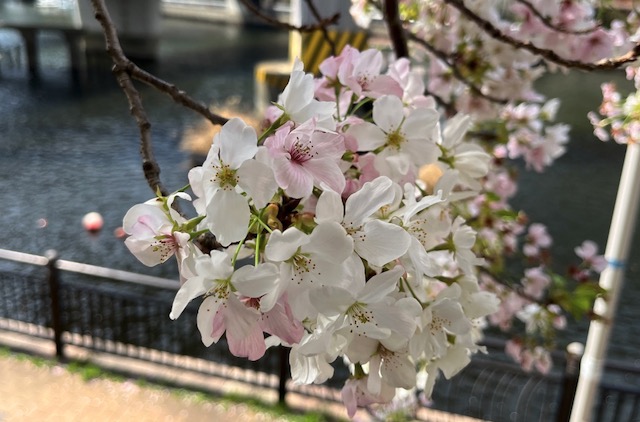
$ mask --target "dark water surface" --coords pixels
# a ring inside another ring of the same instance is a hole
[[[42,50],[42,76],[37,85],[28,81],[25,68],[13,69],[4,66],[0,82],[0,195],[2,207],[0,248],[40,254],[49,249],[56,249],[64,259],[176,278],[175,267],[165,266],[149,269],[140,265],[112,232],[122,224],[122,217],[129,207],[154,196],[142,175],[137,126],[129,114],[126,99],[107,70],[92,76],[89,86],[80,92],[74,89],[69,77],[66,48],[56,33],[45,33],[40,39]],[[202,23],[165,20],[159,62],[150,69],[207,104],[220,104],[235,96],[247,109],[253,101],[253,69],[256,62],[287,56],[287,35],[279,32]],[[140,85],[143,102],[151,123],[154,152],[162,170],[161,179],[170,191],[188,184],[186,174],[190,166],[189,153],[181,150],[180,144],[185,131],[202,123],[203,118],[175,104],[167,97]],[[82,216],[89,211],[99,211],[105,219],[104,231],[94,237],[85,233],[81,225]],[[48,221],[45,228],[38,227],[40,218]]]
[[[40,39],[41,46],[42,78],[38,84],[29,83],[25,68],[12,69],[5,65],[0,68],[0,247],[39,255],[48,249],[56,249],[64,259],[138,272],[176,278],[175,265],[147,269],[140,264],[113,235],[128,207],[153,196],[141,172],[137,127],[128,113],[127,101],[107,71],[92,77],[90,85],[81,92],[74,90],[69,78],[67,53],[60,35],[46,32]],[[545,80],[541,85],[544,91],[563,100],[559,120],[575,125],[568,153],[543,175],[522,170],[520,190],[514,203],[527,211],[533,220],[546,223],[555,239],[554,250],[559,268],[574,260],[573,248],[586,239],[596,240],[604,249],[624,154],[624,147],[595,141],[586,118],[586,111],[597,109],[600,99],[599,84],[610,75],[592,76],[577,73]],[[159,61],[151,70],[204,102],[221,104],[229,97],[239,97],[241,103],[250,109],[253,99],[253,68],[258,61],[287,57],[287,34],[272,31],[165,19]],[[162,181],[171,190],[185,186],[190,162],[188,153],[179,148],[184,132],[203,121],[197,115],[174,104],[164,96],[141,86],[144,104],[151,122],[156,157],[162,169]],[[640,310],[640,243],[636,241],[610,349],[610,356],[640,363],[640,324],[636,323]],[[96,236],[86,234],[79,222],[88,211],[99,211],[105,219],[105,229]],[[586,323],[568,332],[561,342],[586,341]],[[1,33],[0,42],[11,39],[11,34]],[[47,227],[38,227],[39,219],[47,220]]]

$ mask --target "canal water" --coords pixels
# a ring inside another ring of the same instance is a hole
[[[143,267],[113,234],[129,207],[153,196],[141,172],[137,127],[128,112],[127,101],[108,72],[98,72],[81,91],[75,88],[70,79],[67,52],[62,38],[53,32],[40,36],[42,77],[36,84],[28,80],[26,68],[0,64],[0,226],[0,248],[38,254],[55,248],[63,259],[154,275],[175,278],[177,269],[172,264],[153,268]],[[514,203],[527,211],[532,220],[547,224],[555,240],[553,250],[561,269],[574,259],[573,248],[586,239],[596,240],[604,249],[624,153],[623,146],[602,143],[594,139],[585,114],[597,108],[600,100],[599,85],[612,75],[588,76],[579,72],[542,81],[541,87],[546,93],[563,98],[559,118],[574,125],[568,152],[543,175],[521,169],[520,190]],[[268,30],[164,19],[159,61],[150,69],[204,102],[219,105],[232,98],[247,110],[251,110],[253,98],[253,67],[259,61],[287,57],[287,37],[285,33]],[[171,190],[185,186],[191,154],[181,149],[181,141],[186,132],[202,124],[202,119],[150,89],[140,87],[146,109],[152,124],[152,137],[164,184]],[[640,243],[635,241],[609,356],[640,364],[640,325],[636,321],[640,312],[636,304],[640,298]],[[105,228],[97,235],[88,235],[80,225],[83,215],[91,211],[101,212],[105,220]],[[561,340],[563,344],[586,340],[586,324],[574,324]],[[0,43],[14,40],[16,35],[2,32]]]

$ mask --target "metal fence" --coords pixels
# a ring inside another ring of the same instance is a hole
[[[168,313],[178,285],[177,281],[131,273],[62,260],[51,254],[45,257],[14,252],[0,249],[0,329],[22,333],[55,341],[57,358],[64,359],[67,344],[101,352],[145,360],[228,378],[238,378],[237,368],[243,368],[242,381],[271,388],[277,388],[281,402],[285,399],[289,371],[287,349],[272,347],[260,361],[254,362],[232,356],[222,338],[218,344],[208,348],[202,345],[195,323],[198,303],[191,303],[177,321],[169,320]],[[554,371],[546,375],[525,372],[503,355],[504,342],[487,339],[488,355],[476,355],[470,365],[451,380],[438,380],[430,407],[444,411],[492,421],[563,421],[568,419],[577,381],[577,361],[567,361],[562,353],[554,355]],[[640,370],[637,366],[609,361],[595,407],[594,421],[640,421]],[[344,366],[336,363],[336,376],[324,390],[312,387],[295,388],[297,392],[331,400],[339,400],[338,389],[349,374]],[[194,357],[188,364],[184,357]]]

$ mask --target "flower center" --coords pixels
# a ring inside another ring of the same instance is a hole
[[[434,315],[430,324],[429,325],[430,332],[434,335],[439,332],[444,331],[444,327],[450,325],[451,321],[446,318]]]
[[[228,299],[229,295],[230,280],[223,280],[217,279],[219,280],[215,280],[215,285],[206,292],[205,297],[213,296],[219,301],[225,301]]]
[[[306,162],[312,158],[313,154],[310,145],[304,145],[298,142],[297,142],[292,145],[290,152],[291,160],[292,161],[298,164],[302,164]]]
[[[310,272],[310,265],[313,265],[308,257],[301,253],[296,253],[292,258],[292,264],[296,272]]]
[[[392,148],[394,148],[399,151],[402,145],[406,140],[406,139],[403,134],[399,131],[394,131],[396,132],[389,133],[387,136],[387,145]]]
[[[165,260],[174,253],[177,248],[178,248],[177,243],[174,237],[170,235],[159,235],[155,237],[156,241],[152,245],[152,251],[160,254],[161,261]]]
[[[367,323],[373,319],[373,315],[371,313],[366,307],[366,305],[358,302],[356,302],[347,309],[346,314],[353,318],[356,325],[362,325]]]
[[[238,178],[234,169],[231,169],[228,164],[227,166],[221,162],[219,166],[214,166],[215,175],[211,182],[217,182],[222,189],[229,188],[234,188],[238,182]]]

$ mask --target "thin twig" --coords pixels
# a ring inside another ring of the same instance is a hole
[[[386,21],[388,34],[397,58],[405,57],[409,57],[409,51],[405,34],[400,17],[398,1],[396,0],[384,0],[384,11],[383,15]]]
[[[171,97],[175,102],[184,106],[196,112],[216,125],[221,125],[227,122],[229,119],[211,112],[207,106],[203,103],[195,100],[184,91],[169,83],[147,72],[139,67],[126,57],[121,47],[115,27],[108,14],[104,1],[97,1],[91,0],[96,13],[96,17],[103,27],[107,44],[107,51],[111,57],[115,65],[117,65],[120,71],[127,73],[129,77],[155,88]]]
[[[171,97],[173,101],[186,107],[196,112],[208,120],[215,125],[224,125],[228,120],[228,118],[221,116],[210,111],[208,107],[203,103],[195,100],[184,91],[178,88],[173,84],[167,82],[155,76],[140,68],[127,59],[128,64],[127,71],[134,79],[153,87]]]
[[[576,35],[580,35],[592,33],[598,29],[598,26],[594,27],[588,28],[581,30],[575,30],[565,29],[560,27],[552,22],[550,18],[542,14],[532,3],[527,0],[515,0],[528,8],[530,12],[542,22],[542,24],[548,28],[557,32]]]
[[[448,116],[454,116],[458,111],[453,103],[446,101],[445,99],[438,95],[425,88],[424,95],[431,96],[435,100],[437,104],[443,108]]]
[[[455,8],[475,24],[486,33],[493,38],[517,48],[526,50],[538,55],[549,61],[568,68],[572,68],[589,71],[600,70],[611,70],[620,68],[624,65],[637,60],[640,55],[640,43],[636,44],[629,52],[617,57],[603,59],[593,63],[589,63],[576,60],[571,60],[563,58],[551,50],[538,47],[530,42],[520,41],[505,34],[491,23],[476,14],[464,5],[464,0],[442,0],[446,3]]]
[[[264,13],[249,0],[240,0],[240,2],[256,16],[266,22],[274,26],[282,28],[287,30],[301,32],[312,32],[316,30],[324,28],[329,25],[336,24],[340,16],[339,12],[330,17],[325,19],[319,19],[317,24],[296,26],[279,20]]]
[[[103,0],[91,0],[95,13],[96,18],[103,28],[106,44],[106,48],[114,63],[113,70],[118,83],[128,100],[131,113],[135,119],[140,133],[140,151],[142,158],[144,175],[152,191],[159,192],[163,195],[169,195],[160,180],[160,169],[154,157],[150,133],[151,125],[148,119],[139,94],[133,83],[127,70],[129,62],[124,55],[116,30]]]
[[[331,55],[334,56],[337,54],[335,41],[330,37],[325,24],[319,27],[323,34],[323,37],[330,47],[331,51]],[[314,17],[319,24],[324,20],[317,9],[313,1],[314,0],[305,0],[306,3]]]
[[[540,299],[536,298],[529,294],[524,291],[524,286],[517,284],[512,284],[504,281],[504,275],[495,274],[486,268],[482,267],[479,267],[479,272],[483,273],[491,277],[491,280],[497,284],[510,289],[520,297],[533,303],[541,304],[543,303],[548,304],[549,300],[543,301]]]
[[[406,31],[405,33],[410,40],[418,43],[437,58],[443,62],[451,71],[453,76],[459,81],[466,85],[470,90],[475,95],[497,104],[505,104],[509,101],[503,98],[495,97],[485,93],[477,86],[465,77],[457,66],[449,60],[450,56],[444,52],[437,49],[425,40],[410,32]]]

